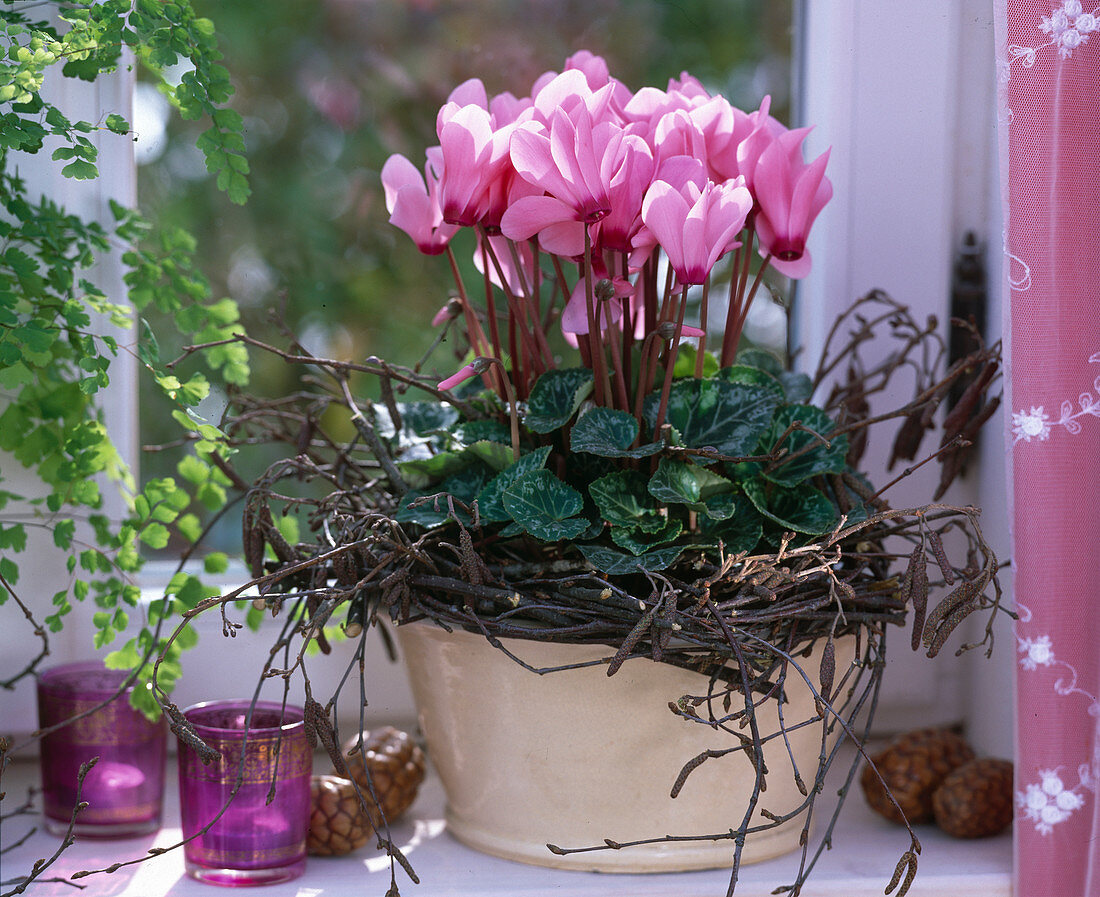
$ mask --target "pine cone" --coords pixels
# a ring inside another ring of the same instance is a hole
[[[932,801],[934,792],[952,770],[973,759],[974,752],[962,737],[946,729],[921,729],[901,736],[871,760],[910,825],[934,821]],[[861,786],[871,808],[894,823],[902,824],[903,820],[871,766],[867,765],[861,774]]]
[[[351,780],[329,775],[314,775],[311,779],[312,809],[307,847],[310,854],[321,856],[337,856],[346,854],[363,846],[371,836],[373,829],[369,818],[361,809],[354,785]]]
[[[932,798],[936,823],[948,834],[958,838],[979,838],[998,834],[1011,824],[1013,816],[1013,766],[1010,761],[992,758],[984,758],[971,761],[958,767],[945,778]]]
[[[380,828],[383,824],[383,814],[386,822],[392,823],[413,803],[425,774],[425,755],[407,733],[389,726],[365,733],[362,750],[351,754],[358,740],[354,738],[346,743],[344,747],[349,773],[358,784],[365,798],[369,801],[373,792],[381,811],[374,807],[369,808],[372,822]],[[370,774],[369,784],[367,774],[368,769]]]

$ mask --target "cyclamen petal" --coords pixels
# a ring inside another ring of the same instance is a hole
[[[389,219],[392,224],[407,233],[423,253],[433,255],[441,253],[458,229],[443,223],[431,163],[426,168],[427,179],[406,157],[395,155],[390,157],[384,165],[381,174],[387,209],[391,214]]]
[[[663,248],[680,284],[695,284],[704,282],[716,261],[735,243],[734,238],[741,229],[752,206],[752,197],[739,179],[719,186],[709,181],[701,191],[693,182],[686,183],[682,194],[666,182],[657,181],[650,187],[643,205],[643,220]]]
[[[799,261],[804,254],[809,232],[815,219],[832,195],[832,184],[824,175],[829,156],[829,150],[808,164],[802,160],[801,146],[806,134],[793,131],[783,135],[762,153],[756,167],[755,191],[759,207],[757,225],[761,247],[782,263]],[[808,272],[806,265],[783,272],[796,277]]]

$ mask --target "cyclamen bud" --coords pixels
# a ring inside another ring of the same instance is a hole
[[[438,383],[438,390],[448,390],[467,380],[480,375],[487,371],[493,360],[482,357],[477,357],[471,362],[461,368],[458,372]]]
[[[676,328],[676,323],[672,321],[664,321],[657,326],[655,331],[658,337],[664,340],[670,340],[675,336]],[[696,338],[704,336],[704,331],[696,327],[684,324],[681,330],[681,338]]]
[[[434,316],[431,322],[433,327],[437,327],[448,321],[458,317],[462,312],[462,305],[459,299],[455,298],[451,298],[448,302],[441,306]]]
[[[610,280],[605,278],[597,281],[594,287],[594,292],[596,300],[600,302],[605,302],[614,298],[616,294],[614,283]]]

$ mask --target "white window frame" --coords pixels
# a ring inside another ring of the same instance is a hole
[[[830,323],[855,298],[878,286],[909,307],[919,320],[931,313],[946,327],[952,265],[965,233],[973,230],[985,244],[989,288],[988,334],[999,335],[1001,232],[996,143],[993,11],[989,0],[923,0],[918,4],[901,4],[887,0],[801,0],[799,123],[817,125],[806,142],[808,158],[833,145],[828,171],[836,192],[815,226],[810,243],[815,269],[800,287],[796,306],[799,337],[807,358],[816,359]],[[926,725],[963,723],[981,753],[1012,756],[1012,673],[1015,651],[1007,616],[998,625],[997,652],[989,662],[978,651],[959,659],[942,655],[932,662],[910,651],[905,637],[893,637],[877,723],[882,732]],[[982,436],[979,459],[970,475],[953,487],[946,499],[984,507],[983,530],[1001,557],[1007,557],[1008,541],[1003,441],[995,420]],[[936,473],[930,465],[889,493],[894,506],[924,504],[934,488]],[[889,447],[880,440],[868,454],[872,469],[884,467]],[[973,629],[949,642],[948,651],[979,634]]]

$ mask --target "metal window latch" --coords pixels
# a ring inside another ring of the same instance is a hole
[[[955,258],[952,275],[950,310],[950,317],[972,323],[978,333],[984,335],[987,316],[988,292],[984,253],[985,249],[973,231],[968,231],[964,237]],[[973,334],[965,327],[953,326],[950,331],[949,348],[949,364],[953,364],[977,349],[979,345]],[[953,407],[976,372],[970,372],[957,379],[951,389],[948,407]]]

